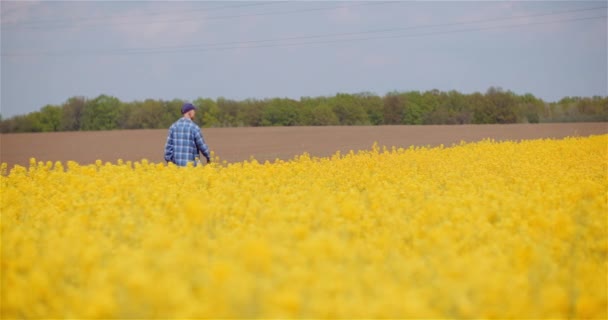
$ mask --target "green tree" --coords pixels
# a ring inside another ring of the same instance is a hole
[[[193,102],[199,109],[195,121],[203,127],[323,125],[435,124],[564,122],[569,121],[608,121],[608,97],[599,96],[589,97],[565,97],[557,102],[547,103],[529,93],[520,95],[491,86],[486,93],[463,94],[456,91],[442,92],[436,89],[421,93],[417,91],[402,92],[392,91],[381,97],[369,92],[350,94],[340,93],[334,96],[302,97],[300,101],[284,98],[276,98],[260,100],[250,99],[239,101],[220,98],[216,101],[206,98],[199,98]],[[121,103],[117,98],[101,95],[92,100],[82,97],[72,97],[60,106],[45,105],[40,111],[5,119],[0,116],[0,132],[30,132],[159,128],[167,128],[181,116],[181,107],[185,101],[178,99],[167,101],[148,99],[142,102]]]
[[[411,91],[401,95],[404,103],[403,118],[403,124],[416,125],[423,124],[424,114],[423,99],[421,93],[418,91]]]
[[[262,124],[266,126],[293,126],[298,124],[299,116],[298,111],[298,102],[294,100],[286,98],[283,99],[279,98],[275,98],[270,100],[263,111]]]
[[[469,107],[473,114],[472,123],[477,124],[489,123],[488,120],[489,116],[488,112],[487,103],[485,96],[479,92],[476,92],[468,96],[468,101]]]
[[[133,112],[135,108],[135,104],[133,103],[128,103],[120,102],[119,105],[118,109],[118,113],[116,121],[116,129],[122,130],[126,129],[130,129],[128,127],[128,122],[132,112]],[[150,128],[158,128],[158,126],[154,126]],[[162,117],[156,117],[159,119]],[[152,100],[150,101],[154,101],[156,100]]]
[[[329,104],[329,99],[326,97],[302,97],[300,100],[299,124],[304,125],[318,125],[319,119],[313,119],[316,117],[314,113],[318,112],[317,107],[324,104],[331,109],[331,107]],[[337,124],[336,122],[331,124]],[[320,112],[323,113],[323,111]]]
[[[486,94],[486,98],[488,102],[488,107],[492,110],[489,112],[493,115],[490,118],[491,123],[497,123],[501,124],[506,123],[516,123],[517,117],[517,102],[514,94],[510,91],[504,91],[500,88],[491,87]]]
[[[238,126],[239,103],[235,100],[231,100],[221,97],[217,99],[217,104],[219,111],[218,116],[218,120],[222,127],[234,127]]]
[[[369,124],[369,120],[368,116],[359,99],[355,96],[348,94],[337,94],[334,98],[329,101],[332,106],[333,110],[338,119],[340,125],[362,125]]]
[[[163,101],[148,99],[142,102],[136,102],[125,108],[125,110],[130,110],[126,124],[126,128],[131,129],[156,129],[164,127],[164,106],[162,102]]]
[[[254,127],[261,126],[263,122],[264,111],[266,106],[267,106],[267,102],[265,101],[253,99],[247,99],[242,103],[240,108],[239,117],[245,126],[250,126]]]
[[[325,102],[312,107],[310,125],[318,126],[337,125],[339,124],[339,120],[334,112],[332,107],[327,103]]]
[[[474,110],[473,121],[475,123],[499,124],[506,123],[517,123],[518,107],[517,101],[514,94],[509,91],[505,92],[500,88],[494,87],[490,87],[484,96],[483,104],[478,104]]]
[[[367,117],[369,124],[374,125],[379,125],[383,124],[384,117],[383,116],[383,102],[382,98],[375,94],[368,92],[363,92],[355,95],[360,104],[365,112],[367,113]]]
[[[402,95],[396,92],[386,94],[383,100],[383,117],[384,115],[383,123],[389,125],[401,124],[402,122],[404,111],[404,107],[405,103]]]
[[[182,117],[181,110],[182,107],[185,102],[184,100],[178,99],[175,99],[171,100],[164,103],[165,121],[167,121],[165,127],[169,127],[170,125],[181,117]]]
[[[608,120],[608,97],[592,96],[594,97],[588,97],[582,98],[574,104],[579,116],[576,120],[581,121],[604,121]]]
[[[0,128],[0,132],[5,133],[16,132],[14,133],[35,132],[39,132],[41,131],[39,123],[37,118],[39,114],[37,112],[24,115],[18,115],[2,121]]]
[[[312,111],[314,107],[318,104],[312,98],[308,97],[302,97],[300,100],[300,106],[299,121],[300,125],[307,126],[313,125],[312,124]]]
[[[110,130],[118,128],[118,121],[121,115],[121,103],[117,98],[105,95],[101,95],[86,103],[83,115],[82,128],[85,130]]]
[[[468,106],[467,97],[459,92],[453,90],[446,93],[441,93],[437,95],[436,104],[433,111],[428,114],[426,123],[437,124],[461,124],[470,123],[472,118],[472,112]]]
[[[62,131],[77,131],[82,129],[82,118],[84,113],[84,109],[87,102],[87,98],[81,96],[79,97],[73,97],[67,100],[62,106],[62,114],[60,123],[60,127]]]
[[[53,132],[60,131],[61,127],[62,112],[62,108],[60,106],[46,105],[41,110],[39,113],[38,120],[40,128],[40,131],[45,132]]]
[[[518,113],[519,122],[539,123],[541,116],[544,112],[545,103],[542,100],[538,99],[531,94],[527,93],[522,96],[517,97],[518,109]]]
[[[422,93],[420,106],[422,107],[422,114],[423,112],[422,120],[423,124],[434,124],[435,122],[433,119],[433,114],[448,114],[444,110],[440,110],[444,101],[446,100],[446,94],[436,89],[435,89]]]
[[[203,127],[215,127],[219,126],[219,122],[218,117],[219,113],[219,109],[216,102],[209,98],[202,98],[200,97],[193,101],[193,103],[197,109],[194,121],[198,124]]]

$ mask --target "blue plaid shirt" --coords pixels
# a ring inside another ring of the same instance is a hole
[[[211,157],[208,147],[205,143],[200,128],[191,120],[183,117],[178,120],[169,128],[169,132],[165,146],[164,157],[166,161],[172,162],[179,166],[186,166],[189,161],[196,167],[196,158],[200,152],[207,158]]]

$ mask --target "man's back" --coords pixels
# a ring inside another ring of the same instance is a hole
[[[200,132],[200,128],[193,122],[189,119],[185,118],[180,118],[170,127],[166,145],[165,148],[165,160],[173,162],[180,166],[186,166],[189,161],[196,165],[196,158],[200,150],[206,157],[208,154],[208,149],[204,141]]]

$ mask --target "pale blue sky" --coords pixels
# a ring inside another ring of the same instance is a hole
[[[333,96],[337,93],[371,92],[382,96],[391,91],[457,90],[463,93],[484,92],[492,85],[521,94],[530,93],[548,102],[556,101],[566,96],[608,95],[607,36],[607,1],[400,1],[396,2],[330,1],[239,2],[183,1],[42,1],[2,1],[0,5],[1,21],[1,114],[5,118],[38,110],[47,104],[60,105],[73,96],[96,97],[101,94],[114,96],[126,102],[150,98],[167,100],[223,97],[238,100],[252,98]]]

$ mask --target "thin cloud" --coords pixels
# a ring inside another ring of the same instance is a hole
[[[343,7],[344,8],[339,8],[331,11],[328,15],[329,19],[333,22],[339,24],[355,24],[361,20],[361,16],[359,12],[358,13],[359,8]]]
[[[147,7],[135,7],[122,12],[128,18],[122,18],[115,23],[110,25],[112,32],[116,33],[126,47],[166,46],[171,45],[180,45],[191,43],[193,38],[199,38],[206,33],[205,13],[198,13],[199,19],[188,19],[180,22],[180,15],[169,12],[163,15],[154,15],[155,23],[147,23],[150,18],[148,13],[150,8],[159,10],[166,9],[167,2],[153,2]],[[186,2],[177,4],[181,10],[186,10],[190,3]]]
[[[7,25],[12,24],[19,23],[23,21],[27,21],[31,16],[35,9],[41,7],[42,2],[34,1],[3,1],[0,7],[0,14],[2,25]]]

